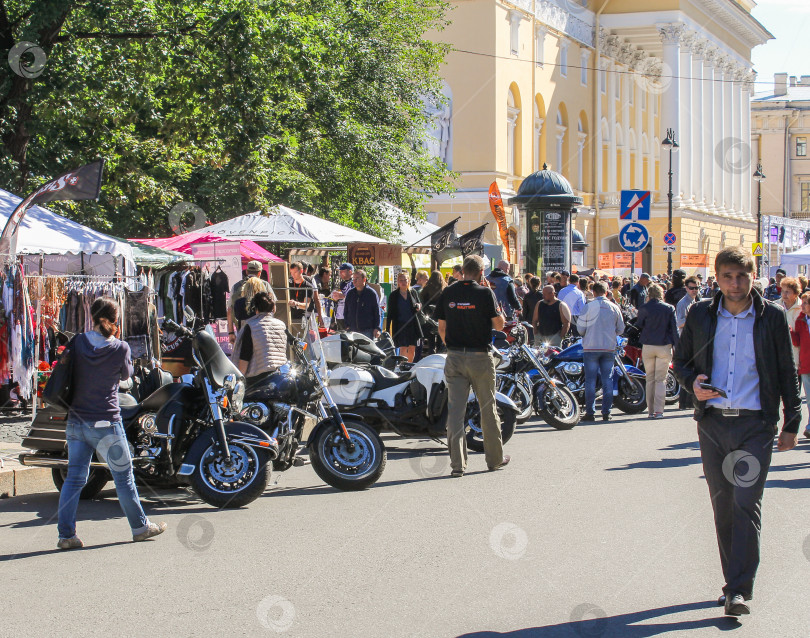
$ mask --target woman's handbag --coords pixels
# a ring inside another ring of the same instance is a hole
[[[57,364],[54,366],[50,376],[42,392],[42,399],[49,404],[56,407],[69,408],[73,398],[74,382],[73,376],[75,335],[69,342],[59,357]]]

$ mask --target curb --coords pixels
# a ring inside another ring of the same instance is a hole
[[[53,482],[51,469],[40,467],[27,467],[19,466],[0,470],[0,500],[14,497],[30,495],[55,491],[55,486]]]

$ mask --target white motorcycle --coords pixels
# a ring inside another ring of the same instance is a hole
[[[424,358],[404,371],[392,371],[381,365],[341,363],[345,354],[352,351],[357,343],[366,352],[371,352],[368,338],[352,333],[345,333],[330,343],[326,338],[322,343],[329,365],[338,365],[329,372],[329,389],[340,410],[361,416],[364,422],[379,431],[392,431],[404,437],[417,438],[427,437],[435,440],[446,435],[448,404],[444,369],[446,360],[446,354],[434,354]],[[483,439],[480,420],[480,409],[474,393],[470,391],[465,416],[468,446],[475,451],[483,451]],[[502,440],[505,444],[514,434],[519,408],[512,400],[500,392],[495,392],[496,407],[501,423]]]

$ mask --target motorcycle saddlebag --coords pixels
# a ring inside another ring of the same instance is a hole
[[[335,402],[342,406],[353,406],[363,402],[368,399],[374,385],[373,376],[366,370],[358,367],[348,366],[342,366],[332,371],[329,378],[329,389]]]

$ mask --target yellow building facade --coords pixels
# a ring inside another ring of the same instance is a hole
[[[574,224],[590,245],[579,258],[581,268],[597,267],[599,254],[622,251],[618,244],[620,190],[651,190],[650,244],[643,253],[644,270],[666,273],[667,259],[662,238],[669,224],[667,203],[669,154],[660,147],[668,128],[674,129],[679,151],[673,154],[673,230],[677,236],[673,267],[681,266],[681,253],[713,255],[724,246],[753,242],[755,223],[751,208],[750,94],[752,89],[751,49],[772,37],[749,13],[755,4],[749,0],[598,0],[455,0],[449,13],[450,27],[432,37],[452,45],[443,70],[447,103],[436,118],[434,151],[458,174],[455,193],[434,195],[425,205],[429,220],[440,225],[460,216],[459,233],[490,221],[485,241],[501,243],[486,195],[490,183],[497,182],[507,206],[512,255],[521,270],[527,231],[525,221],[508,202],[526,176],[546,165],[566,177],[584,201]]]

